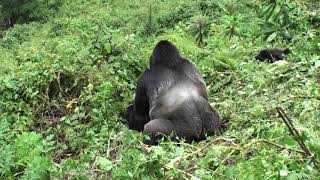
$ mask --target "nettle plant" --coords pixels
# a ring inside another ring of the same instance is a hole
[[[191,20],[190,26],[190,30],[192,34],[195,39],[197,44],[199,47],[203,47],[206,43],[206,39],[207,39],[209,35],[210,25],[211,24],[208,17],[203,15],[196,15],[198,16],[194,16]]]

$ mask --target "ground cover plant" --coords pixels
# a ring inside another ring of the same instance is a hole
[[[201,0],[134,0],[130,1],[110,0],[75,0],[71,1],[47,0],[15,1],[0,0],[0,175],[0,179],[319,179],[320,173],[320,2],[316,0],[215,0],[211,1]],[[149,65],[149,57],[155,44],[161,40],[170,40],[179,48],[182,54],[196,66],[205,79],[211,105],[218,111],[228,127],[221,136],[212,136],[198,143],[163,141],[157,146],[147,146],[142,143],[143,134],[129,130],[123,122],[123,113],[133,100],[137,78]],[[272,63],[256,61],[255,57],[260,50],[273,47],[289,48],[291,52],[284,60]],[[282,119],[287,119],[290,129]],[[291,135],[296,130],[299,135]]]

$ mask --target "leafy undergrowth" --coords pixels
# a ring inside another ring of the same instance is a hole
[[[319,2],[315,0],[281,1],[237,1],[233,0],[213,1],[172,0],[156,1],[78,0],[59,3],[59,11],[45,21],[19,24],[2,32],[0,46],[0,177],[6,179],[157,179],[317,179],[320,175],[319,169],[320,163],[320,43],[319,39],[320,25]],[[122,115],[126,107],[132,102],[137,78],[148,65],[149,57],[155,44],[162,39],[169,39],[179,48],[182,54],[196,65],[205,78],[208,88],[210,101],[228,123],[228,129],[220,137],[210,137],[205,141],[189,144],[178,142],[163,141],[159,146],[147,147],[142,142],[143,134],[129,130],[122,122]],[[292,52],[285,60],[273,64],[255,61],[254,57],[259,50],[268,47],[289,47]],[[282,107],[313,156],[307,157],[277,112],[276,107]]]

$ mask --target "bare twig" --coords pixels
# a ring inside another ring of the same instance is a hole
[[[244,148],[246,149],[251,146],[255,144],[262,143],[269,144],[273,146],[277,147],[281,149],[285,149],[291,151],[299,153],[304,155],[305,153],[305,152],[301,150],[295,149],[280,145],[280,144],[275,143],[271,141],[269,141],[265,139],[259,139],[257,140],[256,140],[246,145],[245,146]]]
[[[311,160],[315,166],[315,167],[320,168],[319,166],[319,162],[316,160],[311,152],[307,147],[304,142],[303,139],[297,130],[294,126],[292,121],[287,115],[281,107],[276,107],[277,110],[280,116],[284,122],[287,126],[289,130],[290,133],[293,137],[298,143],[301,148],[304,152],[304,155],[310,158],[311,158]]]
[[[231,142],[235,141],[233,140],[235,139],[227,139],[223,137],[217,137],[217,138],[210,142],[209,142],[203,146],[199,148],[195,151],[191,153],[184,157],[184,159],[186,159],[197,154],[201,152],[209,146],[216,143],[220,141]]]
[[[281,107],[278,107],[276,108],[280,116],[284,122],[287,126],[289,130],[290,133],[296,141],[297,141],[301,148],[305,153],[304,155],[311,157],[312,155],[312,154],[308,148],[306,146],[303,140],[303,139],[297,130],[294,126],[291,119],[289,118]]]
[[[231,156],[236,150],[233,149],[226,157],[226,158],[223,159],[222,164],[224,164]]]

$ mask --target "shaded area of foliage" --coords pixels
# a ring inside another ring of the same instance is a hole
[[[5,27],[11,27],[16,24],[29,23],[27,22],[36,21],[44,21],[58,11],[58,9],[62,2],[61,0],[7,0],[1,0],[0,3],[0,7],[2,19],[0,19],[2,21],[1,25]]]

